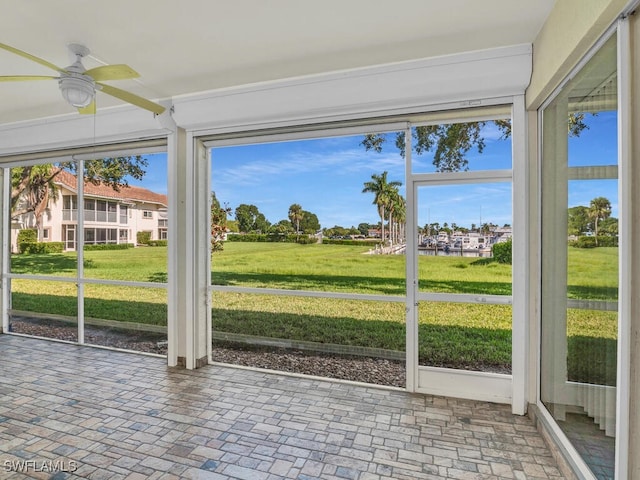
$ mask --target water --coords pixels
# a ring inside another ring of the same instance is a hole
[[[489,258],[493,256],[490,250],[463,250],[450,248],[449,252],[439,249],[438,250],[432,249],[418,249],[418,255],[435,256],[445,256],[464,257],[485,258]]]

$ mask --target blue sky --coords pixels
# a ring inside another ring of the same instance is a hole
[[[362,135],[243,146],[216,148],[212,150],[212,188],[221,202],[228,202],[232,210],[240,203],[254,204],[273,223],[286,218],[290,204],[298,203],[305,209],[317,215],[322,227],[342,226],[346,227],[355,226],[362,222],[374,224],[379,221],[377,210],[373,203],[373,194],[362,192],[364,185],[373,175],[388,171],[388,181],[398,180],[404,184],[398,190],[406,197],[404,160],[394,144],[395,132],[390,132],[382,153],[368,152],[360,144]],[[452,188],[439,187],[419,190],[419,224],[424,225],[427,221],[465,225],[478,222],[483,208],[504,223],[510,223],[510,185],[478,185]],[[510,141],[499,140],[500,134],[492,123],[485,131],[487,146],[482,155],[470,151],[470,168],[511,168]],[[432,156],[413,157],[413,172],[433,172]],[[470,202],[477,206],[477,196],[481,196],[487,204],[473,213],[469,207]]]
[[[372,175],[388,171],[388,179],[402,181],[400,192],[406,196],[404,160],[395,147],[391,131],[382,153],[368,152],[361,146],[362,136],[339,137],[216,148],[212,150],[212,171],[211,188],[222,203],[226,203],[233,210],[241,203],[254,204],[272,224],[286,218],[290,204],[299,203],[303,209],[316,214],[323,228],[339,225],[344,227],[357,226],[360,222],[373,223],[380,221],[371,194],[362,192],[364,182],[369,181]],[[453,186],[421,187],[418,192],[418,222],[421,227],[429,222],[454,223],[469,228],[473,224],[492,222],[499,225],[511,224],[511,185],[507,183]],[[569,139],[570,166],[616,164],[616,112],[607,112],[585,118],[591,128],[584,130],[579,137]],[[511,141],[502,139],[496,126],[490,121],[483,132],[487,146],[481,154],[474,150],[467,154],[470,170],[511,168]],[[569,183],[569,206],[586,205],[596,196],[604,196],[610,199],[613,209],[613,216],[617,216],[617,181],[581,181]],[[134,182],[154,191],[166,193],[166,155],[158,154],[149,157],[149,170],[143,182]],[[413,158],[413,171],[423,173],[434,172],[432,153]]]

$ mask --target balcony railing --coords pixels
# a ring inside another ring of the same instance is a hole
[[[77,221],[77,210],[75,209],[63,209],[63,221]]]
[[[117,212],[112,212],[89,210],[84,210],[84,220],[90,222],[113,223],[117,223],[119,219]],[[78,221],[78,216],[76,209],[63,209],[63,221]]]

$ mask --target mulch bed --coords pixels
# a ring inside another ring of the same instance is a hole
[[[405,367],[403,362],[375,358],[318,354],[300,351],[265,347],[253,347],[226,343],[214,344],[212,359],[216,362],[260,368],[382,385],[400,387],[405,387]],[[166,336],[159,334],[89,326],[85,326],[85,343],[116,348],[163,355],[167,354]],[[77,341],[77,329],[76,325],[56,320],[34,319],[13,317],[11,321],[11,328],[13,332],[74,342]]]

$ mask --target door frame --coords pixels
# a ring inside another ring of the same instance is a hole
[[[512,404],[512,413],[522,415],[526,413],[529,400],[529,334],[526,326],[529,315],[529,279],[530,249],[529,245],[531,217],[528,208],[531,203],[529,183],[536,181],[535,168],[527,165],[526,116],[523,96],[514,96],[511,108],[512,132],[512,168],[508,170],[492,170],[469,172],[431,173],[413,173],[411,158],[411,123],[407,127],[405,135],[407,202],[406,294],[407,330],[406,353],[407,389],[414,392]],[[513,263],[512,268],[512,296],[423,293],[418,292],[418,260],[417,247],[418,229],[417,206],[418,188],[422,186],[485,183],[510,181],[512,189]],[[420,301],[448,301],[487,304],[512,304],[512,375],[422,366],[418,362],[418,306]],[[452,123],[479,120],[478,109],[468,109],[453,120],[447,112],[442,113],[443,123]],[[436,112],[433,123],[437,123],[438,117]]]
[[[64,230],[65,232],[65,237],[64,241],[65,245],[65,251],[73,251],[77,250],[77,225],[66,225]],[[72,242],[73,247],[69,249],[69,242]],[[72,239],[69,238],[71,232],[73,232]]]

